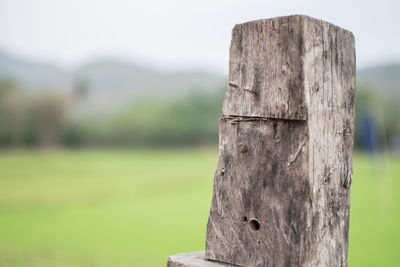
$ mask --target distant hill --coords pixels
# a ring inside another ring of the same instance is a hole
[[[377,89],[388,92],[400,94],[400,64],[387,64],[389,65],[384,65],[371,67],[363,69],[357,72],[357,80],[358,84],[368,84]]]
[[[74,72],[75,79],[87,86],[88,96],[86,106],[100,105],[105,108],[117,106],[138,97],[142,97],[175,98],[180,95],[188,94],[195,91],[207,94],[213,93],[217,90],[222,90],[226,84],[226,79],[222,76],[208,73],[196,72],[175,72],[177,73],[161,72],[140,66],[127,62],[112,60],[95,61],[83,66]]]
[[[32,94],[46,90],[52,90],[74,95],[78,93],[80,98],[78,109],[82,112],[86,111],[107,110],[115,109],[127,102],[131,102],[136,98],[151,96],[151,97],[168,98],[188,94],[194,91],[207,94],[222,90],[226,85],[226,78],[215,74],[196,71],[186,72],[163,72],[128,62],[114,59],[94,61],[86,64],[74,70],[63,69],[55,65],[25,60],[0,52],[0,77],[10,77],[16,80],[24,90]]]
[[[227,82],[225,77],[215,74],[195,71],[189,72],[174,72],[160,71],[125,61],[112,59],[95,61],[85,64],[74,70],[65,69],[52,64],[31,61],[12,56],[0,51],[0,76],[6,76],[14,78],[21,86],[26,91],[33,94],[45,90],[54,90],[73,95],[78,95],[80,99],[77,108],[80,112],[102,110],[113,110],[127,102],[131,102],[135,99],[142,97],[174,98],[181,95],[197,92],[208,94],[218,91],[225,90]],[[357,73],[357,84],[369,84],[373,87],[383,92],[400,93],[400,64],[393,64],[360,69]]]
[[[70,89],[72,85],[72,77],[70,72],[55,65],[21,59],[10,55],[0,51],[0,77],[4,76],[14,78],[26,91],[49,90],[62,90],[64,91]]]

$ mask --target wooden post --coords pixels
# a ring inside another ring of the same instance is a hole
[[[238,25],[233,29],[230,53],[229,78],[229,88],[225,96],[223,107],[223,116],[219,122],[219,153],[218,166],[215,173],[213,198],[207,228],[205,259],[240,266],[347,266],[350,185],[352,178],[352,154],[354,127],[355,87],[355,47],[352,33],[326,22],[305,16],[290,16],[250,22]],[[170,260],[169,266],[197,266],[184,261],[185,254],[180,256],[181,262]],[[211,263],[204,259],[205,264]]]

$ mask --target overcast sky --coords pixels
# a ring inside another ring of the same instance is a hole
[[[106,57],[120,58],[162,68],[173,70],[182,68],[191,69],[202,69],[226,73],[228,68],[228,51],[232,28],[236,24],[257,19],[294,14],[304,14],[328,21],[352,31],[356,38],[357,60],[358,67],[362,67],[389,62],[400,61],[400,0],[381,0],[377,1],[361,0],[337,0],[333,1],[315,0],[300,1],[278,0],[271,1],[267,0],[203,0],[199,1],[181,0],[143,0],[139,1],[109,0],[0,0],[0,49],[16,55],[42,61],[52,62],[67,67],[74,67],[90,60]]]

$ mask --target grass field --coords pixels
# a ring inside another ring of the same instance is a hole
[[[0,266],[165,266],[169,255],[187,251],[203,250],[207,218],[211,199],[213,175],[216,166],[217,150],[199,149],[172,150],[108,150],[12,151],[0,152]],[[400,266],[400,158],[386,156],[371,158],[361,153],[354,156],[354,178],[352,187],[351,204],[349,266]]]

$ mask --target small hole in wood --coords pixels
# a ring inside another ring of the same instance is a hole
[[[255,219],[251,219],[249,223],[250,229],[253,231],[258,231],[260,229],[260,225],[259,221]]]
[[[242,145],[241,148],[241,152],[243,153],[247,153],[248,151],[248,147],[246,145]]]
[[[274,121],[273,126],[274,135],[277,135],[278,129],[278,125],[276,121],[275,123]]]
[[[248,217],[246,216],[243,217],[243,222],[247,222],[248,221]]]

